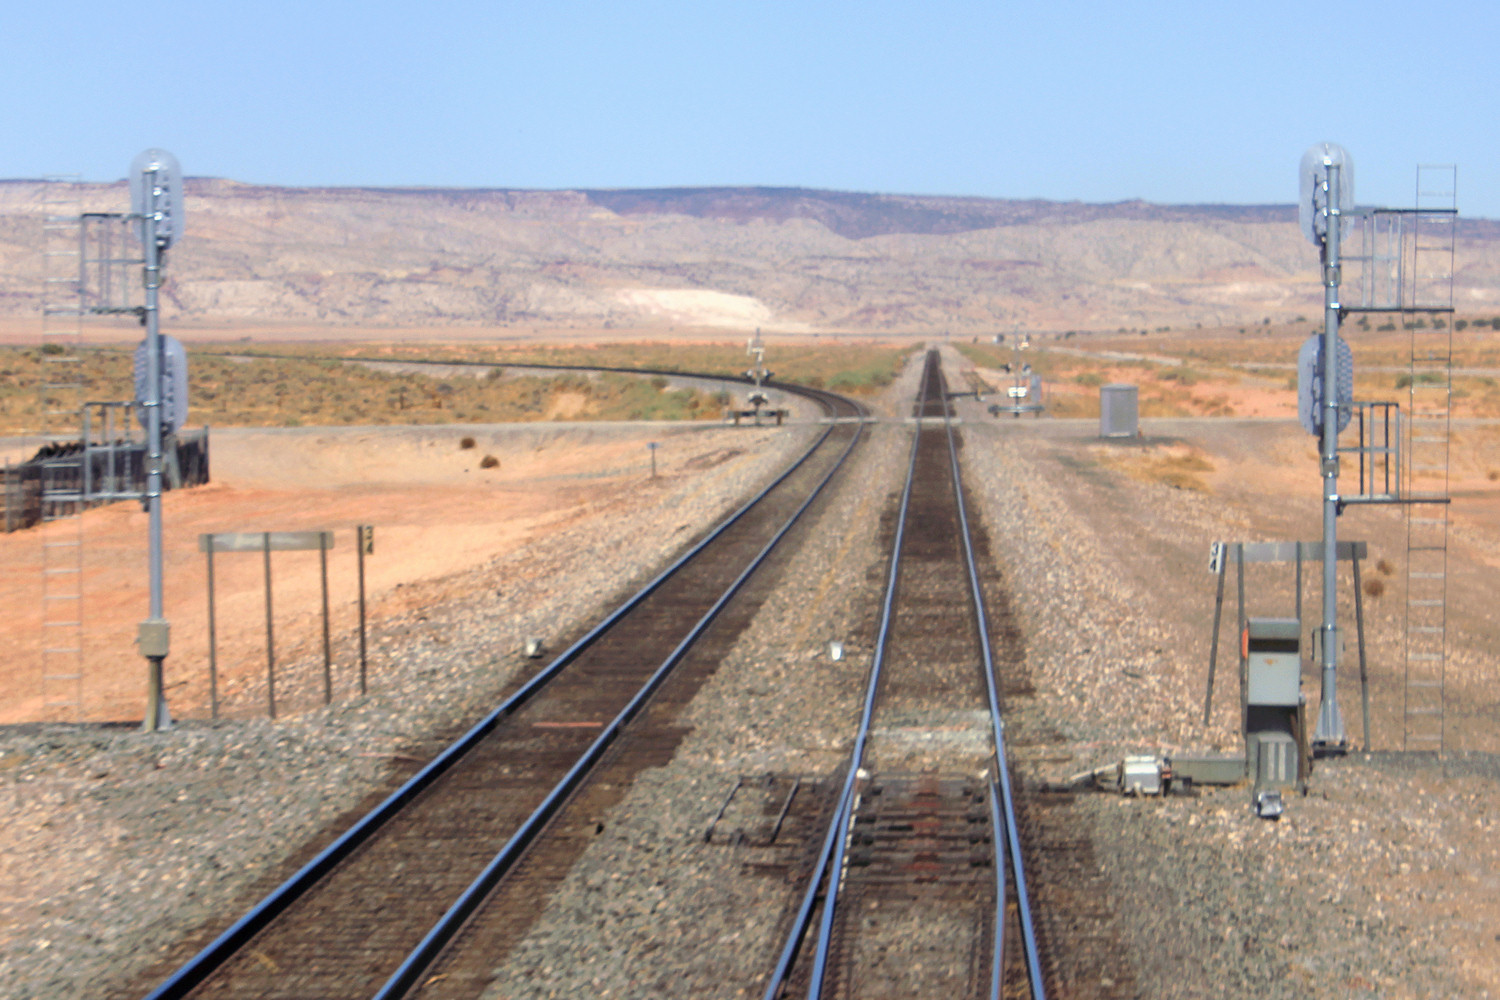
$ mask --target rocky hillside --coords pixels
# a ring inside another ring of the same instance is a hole
[[[187,235],[170,253],[166,308],[184,321],[301,321],[347,325],[693,326],[800,331],[988,331],[1013,327],[1100,329],[1231,324],[1317,315],[1321,303],[1315,252],[1300,236],[1291,206],[1163,206],[1131,201],[1112,205],[867,194],[776,188],[567,191],[278,188],[196,178],[187,187]],[[36,314],[42,283],[42,183],[0,181],[0,316]],[[1461,229],[1458,287],[1460,309],[1500,312],[1500,225],[1476,220]],[[75,185],[77,211],[123,211],[129,202],[123,185]]]

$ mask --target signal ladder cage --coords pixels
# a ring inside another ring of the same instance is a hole
[[[1343,255],[1341,293],[1354,304],[1341,304],[1341,314],[1391,314],[1399,317],[1408,342],[1406,382],[1406,412],[1395,402],[1354,403],[1358,446],[1339,450],[1358,454],[1360,493],[1342,498],[1348,504],[1399,503],[1405,508],[1406,560],[1403,659],[1402,749],[1444,754],[1459,736],[1450,733],[1445,714],[1447,700],[1446,591],[1453,348],[1453,276],[1458,217],[1455,165],[1420,165],[1417,170],[1415,207],[1407,209],[1361,208],[1349,214],[1356,253]]]
[[[89,403],[84,351],[86,319],[117,315],[143,315],[143,292],[130,273],[144,262],[135,239],[131,217],[118,213],[81,212],[83,184],[77,176],[54,176],[43,180],[40,199],[43,282],[41,301],[41,374],[38,381],[37,432],[49,455],[41,460],[37,496],[41,545],[41,715],[45,721],[81,721],[85,715],[84,666],[85,601],[84,596],[85,539],[82,514],[91,501],[121,498],[113,456],[130,430],[119,414],[133,403]],[[96,483],[95,468],[105,469],[104,481]],[[96,426],[90,416],[96,408],[101,416]]]

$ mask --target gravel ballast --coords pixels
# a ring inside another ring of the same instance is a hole
[[[1072,821],[1088,832],[1116,913],[1139,996],[1156,998],[1263,997],[1488,997],[1500,982],[1494,951],[1500,919],[1493,897],[1497,856],[1492,830],[1500,805],[1500,762],[1489,752],[1451,753],[1447,761],[1379,749],[1399,739],[1399,723],[1380,725],[1400,709],[1389,652],[1374,687],[1376,751],[1317,761],[1307,797],[1291,796],[1282,820],[1256,819],[1245,787],[1202,789],[1195,798],[1129,799],[1101,793],[1077,796],[1070,807]],[[1015,763],[1026,782],[1053,780],[1135,753],[1209,753],[1241,750],[1231,637],[1221,650],[1212,726],[1201,725],[1214,588],[1206,557],[1209,541],[1316,537],[1316,522],[1288,525],[1288,506],[1253,494],[1231,498],[1136,480],[1108,471],[1093,421],[1027,423],[979,420],[976,407],[965,433],[964,467],[987,518],[1026,635],[1034,697],[1013,701],[1008,722]],[[1451,663],[1465,664],[1491,637],[1450,630]],[[1358,690],[1351,675],[1340,690],[1345,720],[1358,720]],[[1398,628],[1390,606],[1366,611],[1370,630]],[[1143,435],[1167,442],[1183,429],[1144,422]],[[1100,996],[1098,983],[1070,982],[1068,996]],[[1317,679],[1309,672],[1303,684],[1311,712],[1317,709]],[[1450,592],[1455,616],[1480,595]],[[1225,632],[1234,631],[1231,602]]]
[[[163,975],[294,870],[307,857],[493,705],[516,671],[536,666],[521,653],[526,639],[542,635],[554,650],[596,620],[808,447],[819,429],[814,423],[780,429],[705,430],[699,448],[709,460],[690,475],[663,475],[599,505],[547,540],[454,578],[417,584],[419,610],[371,626],[372,693],[276,720],[180,721],[169,734],[144,734],[129,726],[23,725],[0,730],[0,799],[5,831],[0,844],[0,971],[9,997],[135,996],[146,979]],[[284,683],[292,691],[319,676],[321,661],[286,665]],[[229,697],[259,706],[265,697],[252,686]],[[724,450],[721,435],[738,432],[741,449]]]
[[[591,516],[555,539],[441,586],[425,611],[380,625],[382,676],[371,696],[272,722],[184,723],[165,738],[122,729],[32,726],[0,731],[0,805],[5,817],[0,975],[14,997],[128,996],[148,970],[166,971],[208,920],[247,906],[357,807],[431,755],[439,739],[478,714],[524,663],[518,649],[527,636],[579,630],[810,439],[811,426],[755,434],[762,448]],[[1080,793],[1063,807],[1092,845],[1102,888],[1115,912],[1121,982],[1140,998],[1489,996],[1498,990],[1495,822],[1500,815],[1500,768],[1486,746],[1439,761],[1382,749],[1317,763],[1308,797],[1292,796],[1280,822],[1255,819],[1246,788],[1205,789],[1192,798],[1140,799]],[[488,997],[754,997],[780,943],[776,901],[790,899],[770,852],[704,840],[704,830],[737,778],[769,774],[826,782],[845,758],[872,649],[890,525],[883,523],[905,468],[916,363],[879,403],[881,423],[795,544],[778,587],[688,710],[689,732],[671,763],[636,780],[528,935],[498,970]],[[1295,537],[1286,510],[1237,493],[1184,490],[1122,474],[1088,422],[995,418],[963,402],[963,462],[973,516],[982,517],[1024,641],[1030,694],[1009,699],[1008,734],[1019,779],[1027,788],[1133,754],[1237,751],[1236,696],[1222,670],[1210,726],[1201,723],[1213,581],[1204,568],[1210,540]],[[1124,986],[1075,977],[1064,960],[1056,968],[1066,997],[1116,996]],[[1487,663],[1493,635],[1453,632],[1454,663]],[[1372,631],[1392,628],[1390,604],[1368,609]],[[1389,677],[1374,687],[1379,719],[1391,701]],[[1464,560],[1482,559],[1497,540],[1476,538]],[[845,659],[830,661],[827,643],[844,641]],[[959,384],[957,355],[948,355],[949,382]],[[1143,448],[1163,432],[1145,420]]]

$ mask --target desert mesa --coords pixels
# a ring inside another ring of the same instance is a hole
[[[1299,232],[1294,205],[1160,205],[1137,201],[1110,204],[854,193],[787,188],[537,191],[493,189],[287,188],[192,177],[185,182],[186,234],[169,256],[164,308],[178,322],[510,328],[524,335],[540,329],[692,328],[797,333],[979,334],[1016,328],[1058,331],[1218,327],[1315,319],[1322,313],[1317,252]],[[59,186],[40,181],[0,181],[0,313],[9,328],[39,314],[43,292],[42,221]],[[1454,304],[1460,313],[1500,310],[1500,223],[1459,218],[1454,249]],[[121,183],[66,185],[75,212],[124,212],[129,194]]]

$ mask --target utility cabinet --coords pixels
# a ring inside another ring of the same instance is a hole
[[[1263,618],[1249,620],[1246,633],[1247,681],[1247,705],[1255,706],[1297,707],[1300,703],[1301,652],[1300,647],[1300,624],[1297,619]]]
[[[1306,750],[1303,699],[1301,693],[1301,624],[1298,618],[1249,618],[1242,639],[1242,657],[1247,776],[1254,782],[1253,800],[1260,815],[1279,815],[1281,792],[1286,789],[1305,789],[1311,759]]]
[[[1100,392],[1100,436],[1106,438],[1135,438],[1138,432],[1138,387],[1132,384],[1114,383],[1103,385]]]

